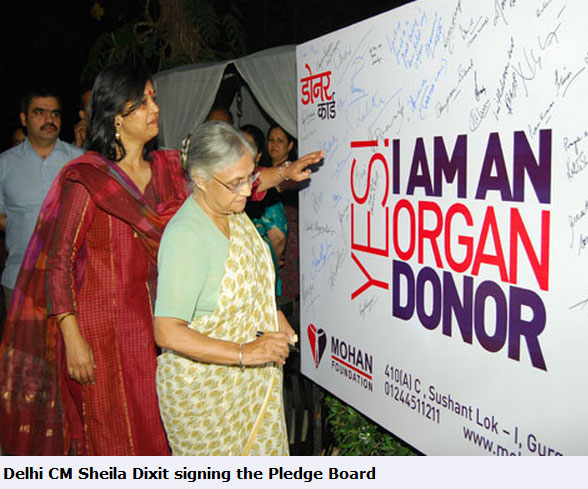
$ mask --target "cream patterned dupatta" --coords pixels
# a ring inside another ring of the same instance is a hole
[[[173,455],[288,455],[288,443],[285,424],[282,391],[282,369],[271,364],[262,367],[244,368],[203,363],[191,360],[171,351],[165,351],[158,359],[157,384],[161,414]],[[230,231],[230,246],[217,306],[213,313],[193,320],[189,327],[211,337],[241,343],[253,342],[258,331],[276,331],[278,327],[274,291],[274,272],[270,251],[245,213],[229,215]]]

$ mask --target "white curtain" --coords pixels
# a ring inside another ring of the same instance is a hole
[[[278,47],[259,52],[233,61],[238,71],[248,84],[256,99],[267,114],[293,136],[297,137],[297,112],[296,97],[297,83],[295,45]]]
[[[179,149],[183,138],[199,123],[203,122],[213,104],[226,67],[229,63],[233,63],[249,86],[256,100],[267,114],[293,136],[297,137],[297,111],[296,98],[297,82],[295,45],[290,45],[268,49],[236,60],[213,63],[202,63],[177,68],[158,73],[154,77],[160,111],[160,122],[159,147]]]
[[[193,129],[194,125],[204,120],[214,102],[223,74],[228,62],[190,65],[158,73],[154,77],[158,103],[160,107],[159,123],[160,127],[159,144],[160,148],[170,148],[179,149],[183,138]]]

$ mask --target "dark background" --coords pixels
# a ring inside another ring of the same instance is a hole
[[[0,151],[8,147],[10,134],[19,124],[19,102],[22,95],[37,86],[50,86],[62,95],[63,103],[62,139],[69,142],[73,140],[72,126],[77,122],[80,94],[91,86],[81,83],[81,74],[87,61],[89,48],[99,35],[140,17],[145,4],[145,0],[102,0],[98,2],[104,10],[104,16],[98,21],[90,13],[95,0],[50,1],[8,0],[3,5],[3,13],[0,17],[0,55],[2,75],[0,79]],[[246,52],[250,53],[282,44],[298,44],[347,26],[409,2],[409,0],[367,0],[363,1],[337,0],[326,1],[314,0],[211,0],[217,10],[237,8],[246,33]]]

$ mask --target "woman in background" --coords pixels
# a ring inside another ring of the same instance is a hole
[[[297,330],[298,314],[299,280],[299,255],[298,232],[298,182],[291,179],[285,179],[276,189],[277,198],[284,206],[288,227],[288,235],[283,252],[279,274],[282,285],[280,306],[285,312],[293,326]],[[272,167],[284,172],[292,166],[291,162],[296,159],[296,140],[279,125],[275,124],[269,128],[267,145],[269,158]]]
[[[285,249],[288,232],[288,224],[285,211],[284,206],[280,200],[278,192],[274,189],[270,189],[265,197],[262,201],[249,201],[245,210],[255,225],[258,231],[264,240],[269,245],[276,274],[276,296],[281,296],[281,282],[278,271],[282,261],[282,256]],[[255,160],[257,166],[264,157],[265,138],[261,130],[255,126],[251,125],[245,125],[241,129],[252,144],[256,145],[257,151]]]
[[[2,445],[6,453],[41,455],[167,455],[169,450],[159,412],[155,385],[156,351],[152,327],[152,300],[156,277],[155,258],[165,223],[187,197],[187,187],[177,151],[150,151],[148,145],[158,134],[158,108],[151,78],[144,69],[126,65],[108,67],[98,76],[92,90],[87,139],[88,152],[65,166],[48,193],[16,284],[0,354],[0,420]]]

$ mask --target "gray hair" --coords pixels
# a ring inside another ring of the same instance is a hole
[[[218,121],[210,121],[197,126],[194,131],[185,138],[182,142],[181,156],[182,166],[191,176],[195,174],[205,180],[210,179],[213,173],[218,170],[232,165],[248,151],[254,157],[256,153],[255,149],[243,133],[227,123]]]

